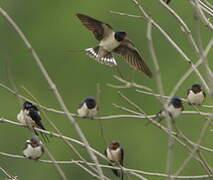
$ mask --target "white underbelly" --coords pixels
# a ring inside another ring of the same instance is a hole
[[[77,110],[78,115],[82,117],[86,117],[87,116],[92,117],[96,115],[97,113],[97,107],[96,107],[93,109],[88,109],[86,105],[84,103],[83,106]]]
[[[26,111],[25,113],[22,109],[18,115],[17,113],[17,119],[24,125],[26,125],[26,121],[30,122],[31,121],[32,121],[31,117],[29,117],[26,113]]]
[[[168,113],[173,117],[171,118],[176,118],[177,117],[181,114],[182,110],[181,108],[174,108],[173,104],[172,106],[171,104],[167,109]]]
[[[187,98],[189,102],[189,103],[197,105],[201,105],[204,99],[204,97],[203,92],[202,92],[195,94],[190,90],[190,92]]]
[[[23,152],[24,156],[28,158],[36,159],[40,157],[42,155],[42,151],[40,146],[35,148],[32,148],[29,144],[28,146]]]
[[[108,158],[110,161],[114,161],[119,162],[120,160],[120,149],[119,148],[116,150],[109,150],[109,148],[107,148],[107,152]]]
[[[102,40],[99,45],[101,46],[106,50],[110,52],[115,48],[119,46],[120,44],[121,43],[117,41],[114,37],[114,32],[107,37]]]

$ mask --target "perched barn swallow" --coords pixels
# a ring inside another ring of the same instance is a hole
[[[94,117],[98,112],[98,106],[95,99],[92,97],[86,97],[80,104],[78,109],[77,110],[78,115],[81,117]]]
[[[33,127],[37,127],[42,129],[45,130],[45,129],[42,123],[41,122],[41,118],[40,113],[37,107],[30,102],[26,101],[25,101],[23,105],[23,107],[20,112],[17,116],[17,118],[22,124],[27,125],[27,122],[30,122],[32,126]]]
[[[147,76],[151,77],[152,73],[146,64],[141,55],[137,49],[131,41],[126,38],[127,34],[125,31],[113,31],[112,27],[108,24],[102,22],[86,15],[78,13],[77,16],[81,21],[86,28],[93,32],[94,35],[97,40],[100,41],[99,45],[94,47],[85,49],[86,53],[91,57],[98,61],[98,62],[111,66],[117,66],[117,63],[112,54],[112,52],[122,56],[122,58],[126,60],[129,65],[137,70],[144,72]]]
[[[170,118],[173,119],[174,119],[179,116],[184,109],[182,102],[182,101],[179,97],[175,96],[173,97],[172,98],[166,107],[167,108],[162,110],[157,114],[157,118],[158,116],[160,119],[164,119],[168,117],[168,114]]]
[[[44,149],[41,141],[36,137],[32,137],[31,139],[26,141],[25,146],[23,150],[23,155],[28,158],[30,159],[37,160],[41,157],[44,152]]]
[[[109,165],[112,166],[123,166],[124,152],[123,148],[122,148],[118,142],[113,141],[106,149],[105,151],[105,155],[110,162]],[[114,169],[112,169],[113,173],[117,176],[122,178],[123,180],[123,174],[122,170]]]
[[[191,88],[188,89],[187,94],[187,99],[189,104],[192,105],[200,106],[203,102],[206,96],[206,95],[202,88],[201,84],[197,83],[194,83]]]

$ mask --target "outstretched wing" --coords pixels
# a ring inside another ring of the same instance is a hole
[[[122,42],[118,47],[114,49],[114,52],[120,55],[126,60],[129,65],[133,67],[137,70],[144,72],[148,77],[151,77],[152,75],[152,73],[148,67],[137,49],[131,41],[127,39],[126,39],[122,41]]]
[[[112,32],[113,31],[111,26],[108,24],[102,22],[93,18],[83,14],[78,13],[76,14],[77,16],[81,21],[86,28],[93,32],[94,35],[96,39],[100,41],[101,40],[105,37],[109,35],[108,34]]]

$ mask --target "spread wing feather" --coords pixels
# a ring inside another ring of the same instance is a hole
[[[77,16],[81,21],[86,28],[93,32],[94,35],[96,39],[100,41],[101,40],[108,35],[108,33],[112,32],[113,31],[111,26],[108,24],[102,22],[93,18],[83,14],[78,13],[76,14]]]
[[[122,42],[118,47],[114,49],[114,52],[118,54],[124,58],[127,62],[129,65],[133,67],[139,71],[141,71],[145,73],[148,77],[151,77],[152,75],[152,73],[148,66],[147,66],[145,62],[142,58],[142,57],[137,49],[131,41],[127,39],[126,39],[122,41]]]

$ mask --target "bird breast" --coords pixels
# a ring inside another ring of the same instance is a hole
[[[176,118],[177,117],[181,114],[182,110],[181,108],[176,108],[172,105],[171,105],[167,107],[167,111],[172,115],[172,118]]]
[[[82,117],[87,116],[88,112],[88,109],[85,103],[83,103],[83,105],[77,110],[78,114],[78,115]]]
[[[95,116],[97,113],[97,105],[96,107],[92,109],[88,109],[87,105],[86,104],[85,102],[77,111],[79,116],[84,117],[88,116],[91,117]]]
[[[115,33],[113,33],[115,32],[111,33],[101,41],[99,45],[105,49],[106,50],[110,52],[114,49],[120,45],[120,42],[117,41],[114,36]]]
[[[28,158],[36,159],[40,157],[42,155],[42,151],[41,146],[40,146],[33,148],[29,143],[27,147],[23,152],[24,156]]]
[[[21,110],[19,114],[17,115],[17,119],[24,125],[26,125],[26,121],[32,121],[31,117],[27,115],[29,114],[28,113],[27,110]]]
[[[120,148],[118,148],[115,150],[110,150],[108,147],[107,150],[107,158],[111,161],[119,162],[121,157],[119,156],[121,155],[120,152]]]
[[[203,100],[204,100],[204,96],[202,91],[196,94],[191,90],[190,91],[187,98],[190,103],[193,104],[198,105],[202,104]]]

